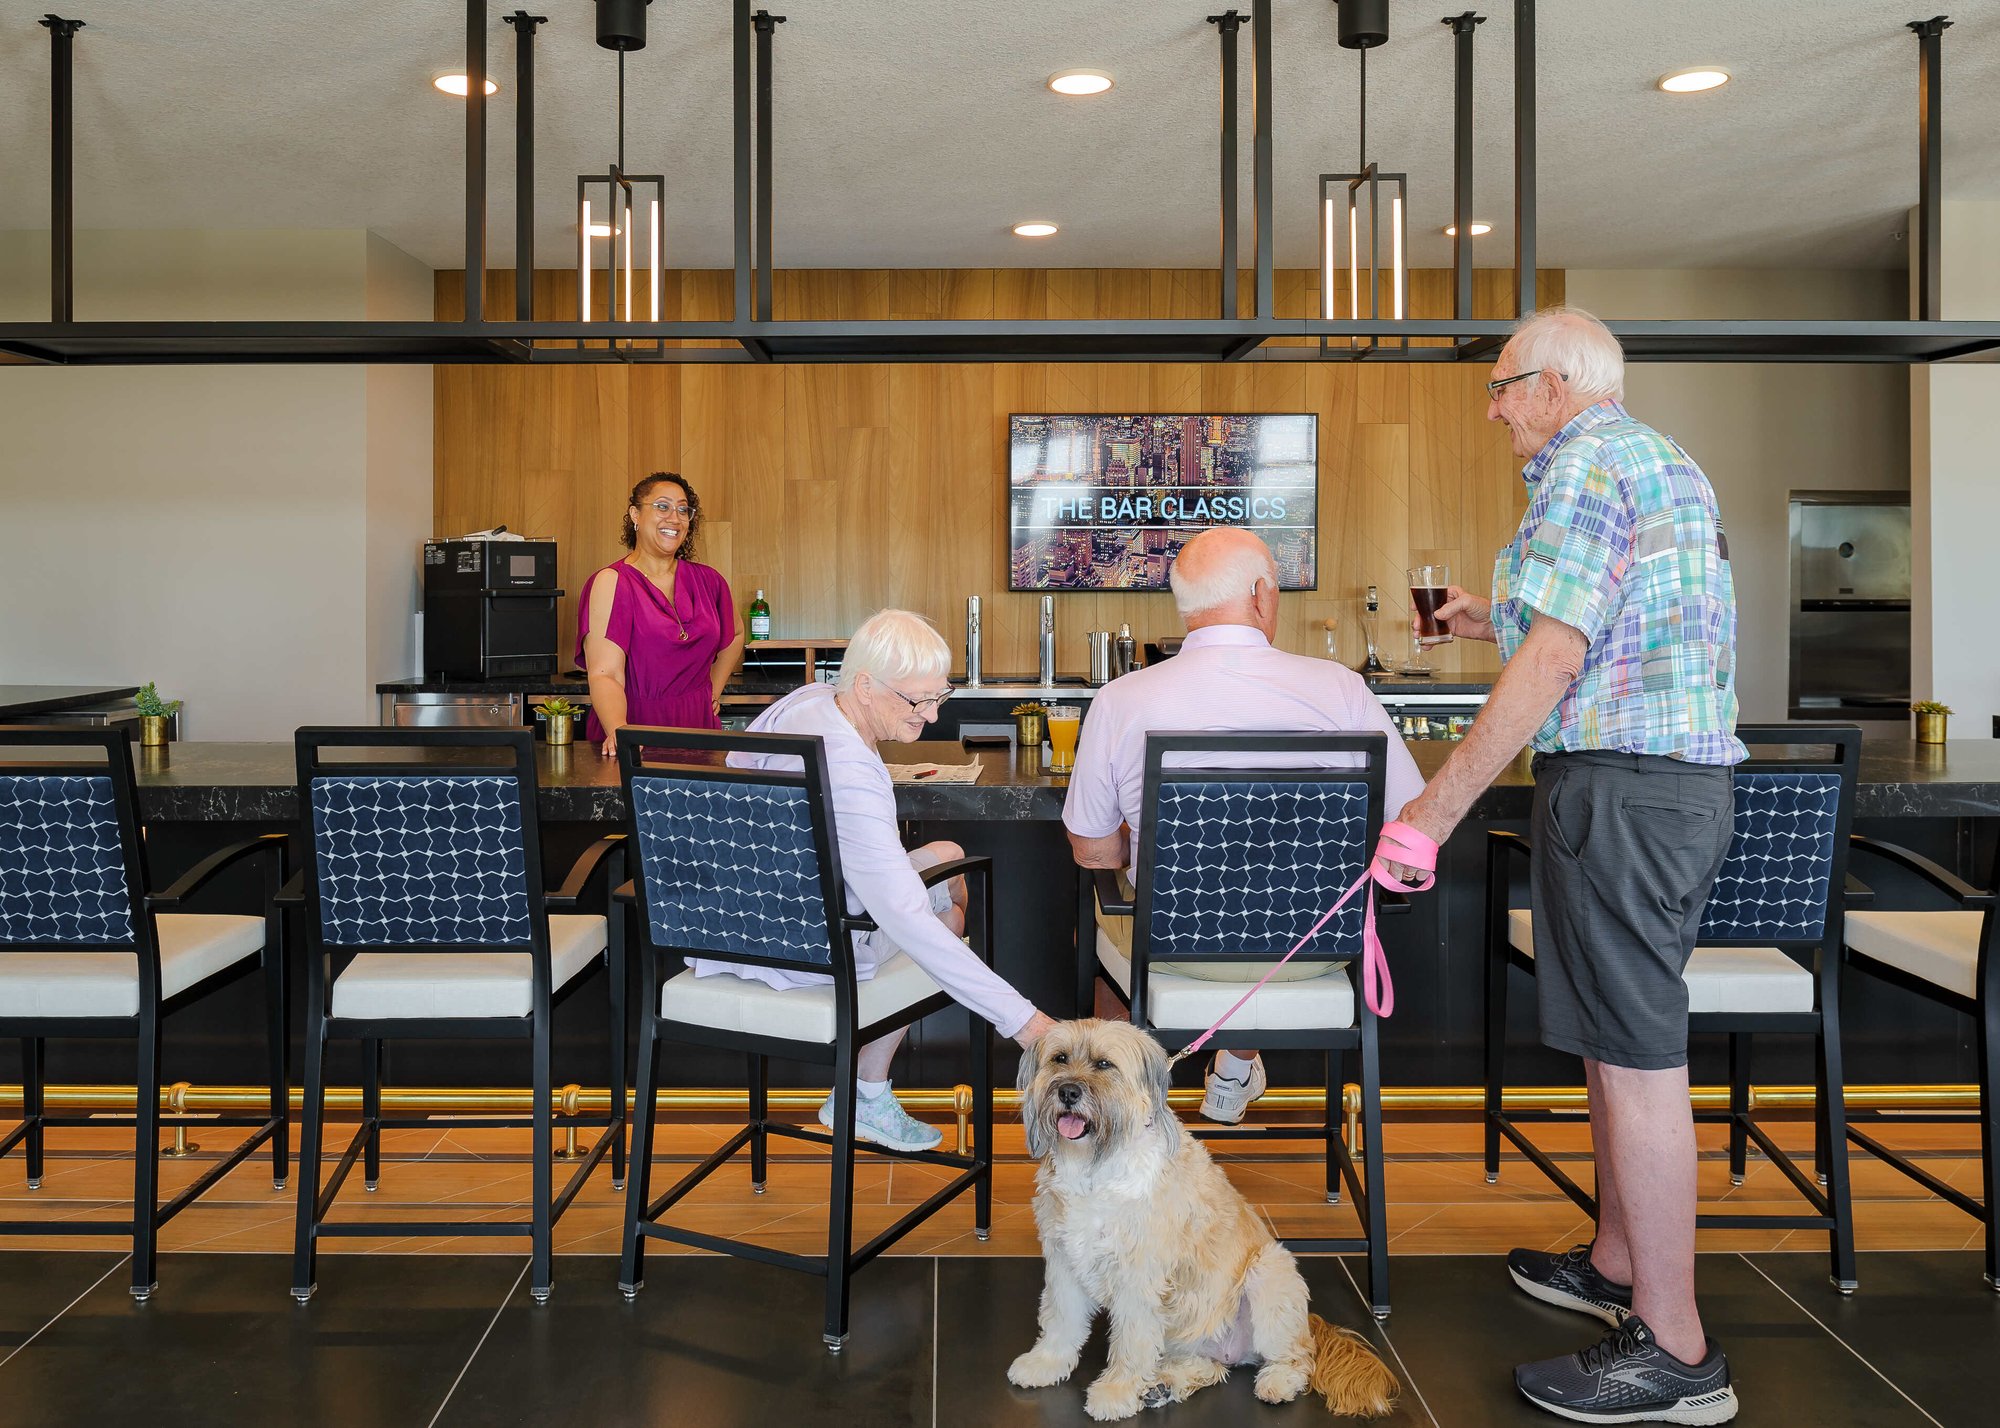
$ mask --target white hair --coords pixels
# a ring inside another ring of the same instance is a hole
[[[1169,580],[1178,612],[1183,618],[1214,609],[1248,602],[1259,580],[1268,580],[1276,588],[1277,574],[1274,558],[1262,539],[1249,532],[1251,540],[1226,542],[1220,554],[1203,553],[1196,563],[1203,569],[1199,579],[1187,573],[1184,556],[1195,544],[1218,532],[1210,531],[1196,537],[1185,546],[1169,570]]]
[[[1618,340],[1597,317],[1578,308],[1558,306],[1534,312],[1516,324],[1509,344],[1514,348],[1519,371],[1552,370],[1563,376],[1570,392],[1579,399],[1592,403],[1605,400],[1624,400],[1624,356]]]
[[[939,682],[949,673],[951,652],[944,638],[926,618],[911,611],[891,608],[882,610],[865,620],[849,640],[839,671],[838,689],[849,692],[860,675],[868,674],[881,683],[896,686],[918,681]]]

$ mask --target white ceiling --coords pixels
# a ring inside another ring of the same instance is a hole
[[[789,20],[776,35],[777,249],[780,266],[1210,266],[1216,258],[1218,54],[1210,0],[762,0]],[[46,227],[49,39],[35,21],[50,8],[89,22],[75,42],[79,227],[371,228],[435,267],[462,264],[462,103],[431,90],[430,74],[463,61],[461,1],[0,0],[0,228]],[[1915,40],[1903,26],[1945,0],[1543,0],[1539,8],[1540,262],[1560,267],[1901,266],[1905,210],[1917,200]],[[628,167],[668,173],[671,262],[727,267],[732,249],[729,0],[657,0],[648,48],[628,59]],[[1337,48],[1329,0],[1276,0],[1274,59],[1277,256],[1280,266],[1313,265],[1315,175],[1356,161],[1357,55]],[[1466,0],[1392,0],[1392,42],[1371,55],[1369,136],[1378,162],[1411,173],[1413,261],[1449,262],[1452,35],[1438,20]],[[596,47],[590,0],[544,0],[537,52],[539,263],[562,266],[573,251],[574,175],[613,158],[615,56]],[[2000,197],[2000,0],[1957,0],[1945,40],[1945,197]],[[1482,266],[1511,263],[1512,3],[1496,0],[1477,36],[1476,215],[1497,225],[1476,249]],[[504,88],[490,106],[490,262],[512,263],[513,31],[499,20],[517,0],[493,0],[488,62]],[[1652,88],[1660,73],[1703,61],[1729,67],[1735,82],[1712,94],[1674,97]],[[1103,68],[1119,81],[1109,96],[1064,100],[1042,87],[1054,70]],[[1243,42],[1243,262],[1251,259],[1248,28]],[[1006,230],[1028,217],[1061,223],[1056,239],[1023,241]]]

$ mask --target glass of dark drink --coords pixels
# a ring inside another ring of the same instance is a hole
[[[1452,638],[1450,632],[1437,618],[1437,611],[1447,600],[1452,575],[1447,564],[1429,564],[1411,568],[1407,571],[1417,638],[1421,639],[1448,640]]]

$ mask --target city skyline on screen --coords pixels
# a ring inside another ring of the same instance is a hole
[[[1166,590],[1168,569],[1183,544],[1203,530],[1223,524],[1255,531],[1271,546],[1284,590],[1313,589],[1317,578],[1317,416],[1306,414],[1136,414],[1016,415],[1010,418],[1010,589],[1015,591]]]

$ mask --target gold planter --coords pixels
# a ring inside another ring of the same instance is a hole
[[[1017,743],[1022,749],[1038,750],[1043,740],[1044,715],[1040,710],[1028,713],[1018,713],[1014,715]]]
[[[170,716],[142,716],[140,720],[141,729],[139,742],[144,747],[161,747],[168,744]]]
[[[546,727],[546,742],[552,746],[568,746],[573,742],[575,723],[574,717],[569,715],[544,715]]]
[[[1918,712],[1916,716],[1916,740],[1919,744],[1942,745],[1947,741],[1948,714]]]

